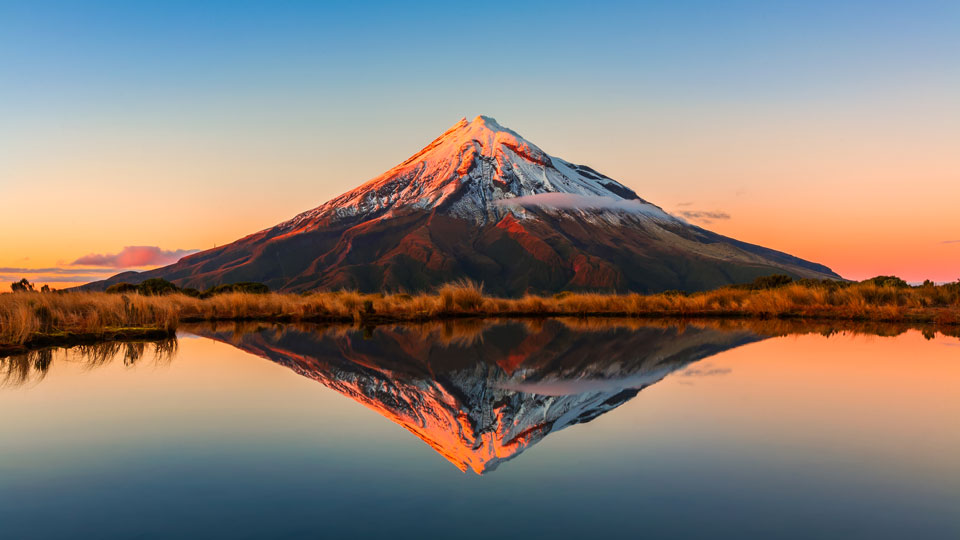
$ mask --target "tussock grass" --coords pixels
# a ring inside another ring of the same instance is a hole
[[[45,293],[17,292],[0,295],[0,345],[23,345],[39,338],[54,338],[67,335],[79,335],[92,336],[114,333],[121,329],[133,332],[138,329],[160,330],[173,334],[179,322],[178,306],[167,298],[135,295],[116,295],[100,293],[51,294]]]
[[[931,323],[950,326],[960,324],[960,284],[905,287],[867,282],[840,287],[822,283],[794,283],[774,288],[757,290],[729,287],[689,295],[670,293],[649,295],[629,294],[562,293],[552,296],[529,295],[514,299],[484,296],[481,285],[465,280],[442,286],[433,294],[365,294],[352,291],[320,292],[306,295],[230,292],[203,299],[182,294],[155,296],[79,292],[58,294],[20,292],[0,294],[0,346],[23,346],[40,337],[69,334],[94,336],[131,328],[159,329],[172,333],[181,321],[302,321],[357,322],[367,324],[475,317],[529,317],[556,316],[592,317],[767,318],[787,318]]]

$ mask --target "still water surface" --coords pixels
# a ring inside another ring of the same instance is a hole
[[[369,329],[242,325],[190,327],[175,343],[87,347],[0,360],[0,538],[124,538],[503,537],[566,538],[637,536],[688,538],[959,538],[960,522],[960,339],[912,330],[879,327],[834,333],[830,328],[739,323],[678,325],[668,322],[582,322],[478,322]]]

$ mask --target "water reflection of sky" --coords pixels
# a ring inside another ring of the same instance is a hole
[[[483,476],[464,474],[406,430],[356,402],[282,366],[208,339],[181,340],[176,357],[168,363],[139,362],[128,368],[120,360],[95,368],[57,358],[42,381],[0,391],[0,529],[5,537],[165,537],[184,534],[209,537],[423,535],[573,537],[621,534],[710,538],[773,534],[778,537],[955,538],[960,532],[960,459],[960,431],[954,425],[960,413],[960,362],[951,337],[925,341],[917,331],[894,337],[806,336],[775,338],[734,348],[677,371],[593,421],[551,433],[514,460]]]

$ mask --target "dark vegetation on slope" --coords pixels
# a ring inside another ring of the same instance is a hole
[[[363,292],[428,292],[457,279],[466,278],[485,283],[486,292],[500,296],[520,297],[527,293],[548,295],[564,290],[651,294],[673,289],[696,292],[748,281],[777,272],[797,277],[840,278],[828,268],[780,252],[740,242],[694,227],[671,226],[664,228],[638,222],[627,226],[604,226],[576,213],[561,217],[533,210],[539,218],[520,221],[509,215],[483,226],[439,213],[397,210],[392,216],[366,222],[345,219],[334,224],[319,224],[294,234],[280,228],[263,231],[224,246],[185,257],[173,265],[139,273],[129,272],[80,287],[85,290],[103,290],[119,282],[137,283],[150,278],[163,278],[185,288],[205,289],[224,282],[262,282],[273,291],[297,293],[315,290],[353,289]]]
[[[177,293],[196,298],[206,299],[219,294],[232,293],[266,294],[270,291],[269,287],[261,283],[245,282],[226,284],[214,286],[203,291],[193,288],[181,288],[171,282],[161,278],[151,278],[137,284],[123,282],[112,285],[105,290],[106,293],[114,294],[121,293],[137,293],[143,295],[160,295]]]

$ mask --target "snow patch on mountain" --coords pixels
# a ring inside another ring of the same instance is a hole
[[[481,223],[499,221],[508,211],[517,214],[519,206],[497,204],[506,199],[525,201],[521,198],[547,194],[567,194],[596,199],[593,205],[578,208],[621,210],[663,219],[670,218],[656,207],[639,198],[632,190],[586,166],[576,165],[550,155],[512,130],[502,126],[489,116],[479,116],[471,121],[462,119],[423,149],[377,178],[283,224],[290,229],[311,221],[326,222],[354,218],[370,219],[381,216],[389,216],[405,209],[436,211]],[[552,208],[574,208],[551,203]]]

